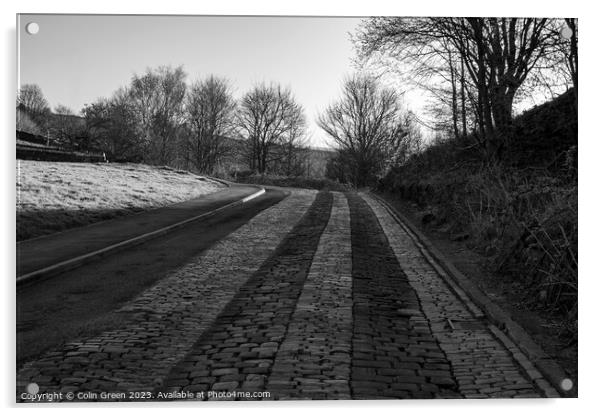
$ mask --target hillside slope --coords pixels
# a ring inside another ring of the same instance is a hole
[[[210,179],[183,171],[179,171],[164,167],[155,167],[133,164],[122,164],[62,163],[24,160],[17,160],[17,241],[23,240],[143,210],[147,210],[193,198],[219,190],[223,185]]]

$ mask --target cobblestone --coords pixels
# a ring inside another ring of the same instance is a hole
[[[395,398],[413,398],[460,397],[450,371],[441,371],[434,374],[424,366],[429,358],[445,358],[430,332],[415,292],[402,271],[395,255],[391,249],[375,215],[367,204],[357,194],[348,194],[351,216],[351,235],[353,251],[353,350],[351,386],[353,398],[369,399],[380,396]],[[365,352],[363,359],[358,359],[356,351]],[[394,370],[406,370],[405,375],[396,375]]]
[[[17,390],[19,395],[29,382],[34,381],[40,385],[40,393],[74,385],[67,381],[78,370],[84,380],[102,380],[103,384],[99,391],[152,390],[160,384],[173,366],[183,358],[194,343],[246,281],[272,253],[281,241],[306,212],[315,198],[316,191],[296,191],[276,205],[262,212],[187,265],[163,279],[122,308],[120,312],[129,317],[125,325],[114,330],[107,331],[90,339],[67,343],[61,351],[50,352],[38,360],[25,364],[17,376]],[[41,379],[40,374],[47,374],[51,379]],[[92,349],[108,355],[98,356]]]
[[[528,394],[540,398],[543,390],[539,389],[531,381],[526,371],[513,357],[488,326],[482,323],[483,314],[472,302],[460,298],[445,282],[439,274],[445,272],[428,261],[428,256],[417,242],[395,220],[380,203],[368,195],[361,195],[374,212],[398,261],[420,301],[420,307],[428,321],[433,334],[449,362],[456,380],[461,375],[462,381],[459,385],[459,391],[466,397],[473,397],[475,389],[487,397],[513,397]],[[550,396],[557,396],[547,381],[541,378],[539,373],[533,372],[529,374],[545,385],[545,393]],[[454,330],[449,327],[450,321],[459,327]],[[469,323],[464,327],[463,322]]]
[[[278,351],[267,387],[275,399],[325,398],[334,399],[350,399],[349,385],[351,353],[352,309],[351,286],[351,252],[349,208],[345,196],[335,192],[330,219],[322,235],[304,286],[298,301],[284,340]]]
[[[191,378],[189,362],[200,368],[206,368],[215,375],[215,368],[225,367],[230,368],[241,367],[244,375],[253,377],[253,390],[266,390],[266,379],[258,376],[269,374],[274,365],[276,353],[284,339],[290,321],[307,277],[322,233],[328,222],[332,204],[332,195],[328,193],[319,193],[304,217],[299,222],[272,255],[245,283],[208,330],[203,333],[184,360],[174,367],[160,390],[175,390],[186,389],[196,381]],[[238,337],[240,342],[233,343],[239,352],[223,354],[223,339],[231,340]],[[240,380],[228,382],[227,386],[233,390],[250,387]],[[210,388],[214,390],[225,386],[223,376],[217,375],[217,381]],[[246,347],[240,346],[251,343],[259,344],[259,347],[252,347],[250,352],[255,354],[248,356]]]

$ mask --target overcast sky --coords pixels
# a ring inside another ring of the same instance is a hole
[[[118,88],[127,84],[134,73],[143,73],[146,68],[162,65],[183,66],[188,75],[188,81],[214,74],[231,79],[237,98],[257,83],[274,81],[290,87],[298,100],[305,107],[314,146],[326,146],[326,136],[315,124],[316,115],[340,95],[342,80],[354,71],[351,62],[353,50],[348,33],[354,31],[361,19],[349,18],[161,16],[20,15],[20,84],[35,83],[39,85],[53,109],[57,104],[63,104],[78,112],[83,106],[99,97],[108,97]],[[40,30],[36,35],[27,34],[24,27],[30,22],[38,22]]]

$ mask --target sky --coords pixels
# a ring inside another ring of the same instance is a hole
[[[290,88],[298,101],[305,108],[312,145],[322,147],[330,145],[326,135],[315,123],[318,114],[339,97],[343,80],[354,71],[351,60],[355,53],[348,33],[354,32],[361,18],[193,16],[33,15],[24,14],[19,18],[19,81],[21,85],[32,83],[39,85],[52,108],[59,104],[65,105],[78,113],[86,103],[94,102],[98,97],[108,97],[121,86],[127,85],[134,74],[143,74],[147,68],[163,65],[182,66],[188,75],[188,82],[213,74],[230,79],[237,99],[259,82],[277,82]],[[30,21],[39,24],[39,32],[34,35],[26,33],[25,28]]]

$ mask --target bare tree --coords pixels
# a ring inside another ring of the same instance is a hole
[[[204,80],[193,83],[186,96],[184,113],[189,134],[185,143],[185,158],[190,162],[202,173],[213,173],[227,150],[226,136],[230,133],[233,127],[236,103],[232,96],[230,86],[226,80],[212,75]]]
[[[291,137],[298,137],[298,131],[304,123],[303,109],[295,100],[291,91],[274,84],[269,85],[259,84],[241,98],[238,114],[238,124],[241,132],[248,142],[248,153],[250,169],[262,173],[266,172],[269,164],[278,158],[274,153],[275,148]]]
[[[460,66],[475,92],[474,109],[480,139],[489,157],[498,158],[507,140],[512,134],[511,126],[513,105],[517,92],[536,66],[550,51],[555,35],[551,19],[518,18],[376,18],[366,21],[357,38],[357,47],[361,56],[368,57],[374,53],[390,54],[420,69],[431,66],[434,62],[436,67],[442,67],[441,62],[447,60],[453,64],[456,58],[460,60]],[[472,89],[467,87],[464,93]]]
[[[307,173],[306,165],[308,154],[308,150],[306,132],[306,121],[303,112],[295,112],[292,116],[290,128],[280,139],[276,147],[275,156],[277,164],[276,170],[280,173],[286,176],[299,176]]]
[[[374,77],[363,75],[356,75],[344,82],[342,99],[328,107],[318,120],[318,124],[336,143],[342,153],[346,154],[346,158],[340,159],[350,161],[351,180],[357,186],[365,186],[375,179],[385,169],[388,156],[397,151],[397,146],[405,133],[400,127],[400,110],[398,94],[394,90],[381,87]]]
[[[50,107],[40,87],[36,84],[25,84],[19,89],[17,96],[17,107],[21,107],[41,129],[45,129],[47,120],[50,113]]]
[[[139,130],[136,124],[136,110],[133,105],[129,91],[124,87],[115,92],[110,99],[100,99],[93,103],[85,106],[82,111],[86,124],[88,135],[93,143],[97,143],[98,147],[105,152],[110,161],[127,161],[140,162],[143,158],[144,151],[142,139],[139,135]]]
[[[148,162],[156,164],[168,164],[172,160],[177,134],[183,125],[183,106],[186,89],[185,79],[186,75],[181,67],[174,68],[163,66],[156,69],[150,69],[142,76],[134,75],[129,91],[132,104],[136,114],[137,124],[146,147],[145,157]]]
[[[18,93],[17,101],[17,105],[21,105],[31,112],[37,114],[47,112],[50,108],[46,99],[45,98],[41,89],[38,85],[34,84],[26,84],[21,87]]]

